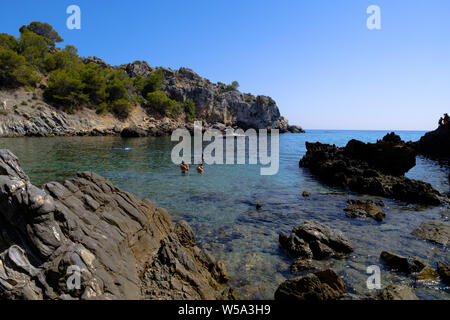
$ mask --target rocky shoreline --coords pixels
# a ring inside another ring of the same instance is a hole
[[[147,199],[141,200],[119,189],[104,178],[92,172],[81,172],[72,180],[63,183],[51,182],[40,188],[35,187],[20,167],[17,158],[7,150],[0,150],[0,298],[7,299],[226,299],[235,299],[232,289],[226,286],[228,276],[224,265],[213,258],[208,252],[197,247],[194,233],[185,221],[173,223],[168,212]],[[78,281],[71,282],[74,270],[78,272]]]
[[[157,136],[170,135],[175,129],[193,126],[193,120],[187,119],[184,115],[175,119],[149,112],[141,103],[135,102],[128,117],[124,119],[120,119],[110,114],[98,114],[92,109],[85,107],[75,111],[71,114],[55,108],[44,99],[42,88],[36,88],[32,90],[21,88],[0,90],[0,102],[5,102],[0,113],[0,137],[41,136],[85,136],[120,135],[136,137],[141,136]],[[274,100],[266,96],[255,96],[235,90],[228,90],[224,84],[213,84],[207,79],[201,77],[190,69],[182,68],[175,70],[164,68],[153,68],[146,62],[136,62],[119,66],[110,66],[100,59],[96,58],[86,58],[82,60],[86,64],[96,64],[103,68],[114,70],[122,70],[132,77],[146,77],[157,70],[164,73],[163,89],[169,98],[183,102],[191,100],[195,103],[195,111],[197,119],[201,120],[206,128],[214,126],[226,128],[259,129],[277,129],[282,133],[304,133],[303,129],[299,126],[289,124],[287,119],[281,116],[279,109]]]
[[[308,168],[311,172],[327,184],[347,188],[355,192],[395,199],[413,203],[436,205],[449,202],[448,197],[436,190],[428,183],[407,178],[403,175],[416,164],[416,151],[413,144],[403,142],[398,135],[392,133],[387,135],[376,143],[364,143],[353,139],[343,148],[320,143],[312,143],[306,142],[307,153],[299,162],[300,167]]]

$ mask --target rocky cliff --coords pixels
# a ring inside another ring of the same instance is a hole
[[[173,223],[165,210],[157,207],[149,200],[141,200],[119,189],[99,175],[89,172],[78,173],[75,179],[62,183],[50,182],[39,188],[33,185],[18,164],[18,159],[7,150],[0,150],[0,297],[10,299],[216,299],[234,298],[225,284],[228,279],[224,265],[215,260],[207,251],[197,248],[194,234],[186,222]]]
[[[206,126],[218,123],[228,127],[263,129],[279,129],[281,133],[288,132],[300,133],[304,132],[301,127],[289,125],[287,119],[281,116],[279,109],[274,100],[265,96],[255,96],[234,90],[223,84],[214,84],[207,79],[201,77],[190,69],[182,68],[175,70],[164,68],[152,68],[147,62],[136,62],[119,66],[111,66],[98,58],[85,58],[82,62],[97,64],[103,68],[122,69],[131,77],[141,76],[146,77],[157,69],[161,69],[165,77],[163,89],[171,99],[181,102],[191,99],[196,103],[196,115],[207,122]],[[156,115],[150,114],[138,103],[135,104],[129,117],[124,120],[120,120],[110,115],[99,115],[87,108],[72,114],[68,114],[54,108],[43,99],[41,89],[37,89],[33,92],[27,92],[23,89],[0,91],[0,99],[2,103],[0,114],[0,136],[40,136],[63,135],[104,135],[119,134],[125,127],[136,126],[144,130],[147,135],[161,135],[170,134],[174,129],[185,126],[185,119],[174,120],[166,117],[162,118]]]

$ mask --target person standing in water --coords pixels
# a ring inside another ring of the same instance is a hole
[[[180,165],[180,166],[182,173],[185,173],[189,171],[189,165],[183,160],[181,164]]]
[[[204,172],[204,168],[202,163],[199,163],[197,167],[197,170],[199,173],[203,173]]]

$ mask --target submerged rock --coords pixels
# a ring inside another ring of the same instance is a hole
[[[380,256],[380,259],[383,260],[386,265],[395,270],[409,274],[415,274],[416,280],[434,280],[438,278],[437,274],[431,266],[422,259],[417,257],[405,257],[394,253],[389,251],[383,251]]]
[[[275,300],[319,300],[323,301],[335,299],[344,294],[347,290],[344,283],[334,270],[330,269],[326,269],[298,277],[287,280],[278,287],[275,293]]]
[[[302,192],[302,196],[305,197],[310,197],[311,196],[311,192],[306,190]]]
[[[429,221],[422,224],[412,232],[412,235],[445,246],[450,246],[450,223],[446,222],[438,221]]]
[[[345,148],[340,148],[326,144],[306,142],[307,153],[299,162],[300,167],[309,168],[312,173],[316,175],[326,183],[333,186],[348,187],[351,191],[401,200],[413,203],[436,205],[446,201],[439,192],[428,183],[409,179],[401,175],[415,165],[415,154],[411,146],[403,142],[397,136],[390,134],[375,144],[367,144],[354,140],[350,141]]]
[[[294,258],[321,259],[333,256],[339,256],[346,255],[352,252],[353,248],[350,242],[340,230],[334,230],[325,225],[309,220],[298,226],[293,229],[291,234],[281,233],[279,236],[279,245],[283,248]]]
[[[0,297],[11,299],[213,299],[233,297],[228,288],[223,285],[228,279],[224,266],[205,251],[195,246],[195,237],[187,222],[172,223],[169,214],[149,200],[141,200],[115,186],[103,177],[91,172],[80,172],[72,181],[46,183],[41,189],[33,185],[18,164],[17,158],[7,150],[0,151]],[[76,283],[77,271],[79,276],[78,286],[69,286]]]
[[[385,212],[382,209],[378,208],[372,200],[349,200],[346,202],[350,205],[343,210],[347,212],[346,216],[351,218],[362,217],[366,217],[371,218],[379,222],[383,220],[385,216]]]
[[[390,285],[384,289],[378,294],[377,298],[381,300],[419,300],[415,293],[413,288],[403,285]]]
[[[448,285],[450,286],[450,263],[448,262],[439,262],[437,265],[437,270],[440,277],[442,281],[443,282]]]

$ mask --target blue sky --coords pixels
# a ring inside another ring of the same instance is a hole
[[[153,66],[163,66],[177,69],[182,66],[192,68],[199,74],[215,82],[239,81],[242,91],[272,96],[277,102],[282,114],[288,118],[291,124],[298,124],[308,129],[374,129],[421,130],[434,129],[441,114],[450,111],[450,1],[446,0],[291,0],[266,1],[242,0],[166,0],[124,1],[60,0],[38,1],[33,0],[3,1],[0,6],[0,31],[16,35],[20,26],[36,20],[51,23],[68,44],[74,44],[83,56],[96,55],[111,64],[120,64],[137,60],[146,60]],[[80,6],[82,14],[82,30],[67,30],[66,25],[66,8],[73,3]],[[367,30],[367,7],[374,4],[381,8],[381,30]]]

